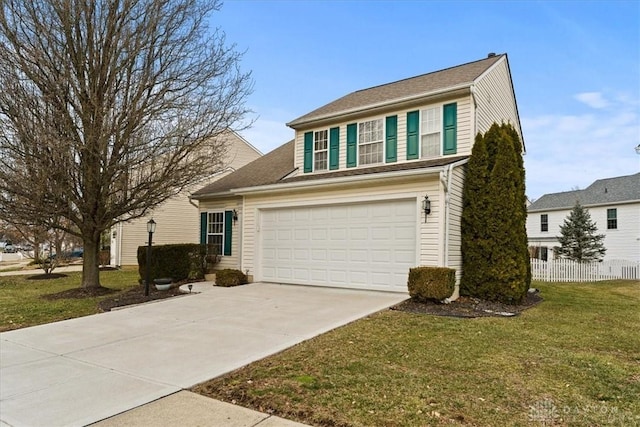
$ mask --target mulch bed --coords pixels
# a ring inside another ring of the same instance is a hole
[[[149,287],[149,296],[144,296],[144,286],[141,285],[123,292],[114,289],[103,287],[91,289],[76,288],[53,294],[43,295],[42,298],[47,300],[70,299],[78,299],[96,297],[100,297],[112,294],[117,294],[110,298],[106,298],[98,303],[98,306],[101,311],[109,311],[114,308],[144,303],[151,301],[174,297],[188,293],[180,290],[178,285],[167,290],[159,291],[153,286]]]
[[[463,296],[448,304],[430,301],[422,302],[411,299],[402,302],[392,307],[392,310],[404,311],[414,313],[465,318],[488,317],[513,317],[518,315],[523,311],[538,304],[543,301],[538,292],[533,293],[528,293],[524,301],[518,305],[512,305]]]
[[[62,273],[53,273],[47,274],[43,273],[41,274],[35,275],[27,277],[27,280],[47,280],[60,278],[67,277],[67,275]]]

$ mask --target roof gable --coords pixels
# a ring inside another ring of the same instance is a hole
[[[470,85],[496,63],[507,56],[502,54],[488,57],[484,59],[402,80],[353,92],[296,119],[286,125],[295,128],[306,123],[321,119],[328,118],[355,111],[363,110],[387,103],[392,104],[410,98],[418,99],[431,93],[461,86]]]
[[[528,211],[534,211],[560,209],[570,209],[575,205],[577,201],[584,206],[603,205],[617,203],[637,201],[640,202],[640,173],[631,175],[597,180],[584,190],[578,190],[565,192],[546,194],[541,197],[529,206]]]
[[[263,156],[258,158],[226,176],[196,191],[192,195],[192,199],[199,199],[209,195],[221,195],[235,188],[273,184],[279,181],[294,170],[294,140],[286,143]]]

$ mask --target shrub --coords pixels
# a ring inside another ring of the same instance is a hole
[[[152,247],[152,252],[150,268],[150,282],[157,278],[172,278],[175,283],[187,279],[200,279],[204,278],[203,260],[206,253],[206,246],[199,244],[171,244]],[[146,262],[147,246],[140,246],[137,253],[139,269],[139,273],[142,281],[146,278]]]
[[[455,270],[450,268],[442,267],[418,267],[409,269],[408,286],[410,296],[419,301],[434,300],[441,301],[452,295],[455,285]]]
[[[242,272],[238,270],[232,269],[225,269],[216,271],[216,285],[223,287],[229,287],[241,285],[248,283],[247,276]]]

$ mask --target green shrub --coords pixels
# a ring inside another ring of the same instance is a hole
[[[441,301],[451,296],[454,290],[455,284],[455,270],[450,268],[442,267],[418,267],[409,269],[408,286],[410,296],[419,301],[433,300],[437,301]]]
[[[229,287],[241,285],[248,283],[247,276],[242,272],[238,270],[232,269],[225,269],[216,271],[216,285],[223,287]]]
[[[204,266],[203,262],[206,252],[206,245],[196,244],[171,244],[152,247],[152,251],[150,269],[150,282],[157,278],[172,278],[174,282],[177,282],[189,279],[202,279],[204,276]],[[137,253],[138,263],[141,282],[146,279],[146,262],[147,246],[139,246]]]

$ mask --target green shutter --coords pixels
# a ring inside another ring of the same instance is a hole
[[[201,212],[200,217],[201,215],[200,224],[200,243],[202,244],[206,244],[207,242],[207,213],[205,212]]]
[[[304,135],[304,173],[312,172],[313,168],[313,132],[306,132]]]
[[[386,118],[386,162],[388,163],[397,161],[397,116],[390,116]]]
[[[444,105],[443,110],[443,152],[445,155],[450,154],[456,154],[457,150],[457,104],[455,103]]]
[[[347,167],[355,167],[357,164],[357,123],[347,125],[347,156],[346,163]]]
[[[407,113],[407,160],[416,159],[419,157],[419,111],[413,111]]]
[[[334,128],[331,128],[329,132],[329,166],[330,170],[334,170],[339,168],[339,128],[338,127]]]
[[[233,214],[233,211],[224,211],[224,231],[223,254],[225,256],[230,256],[232,253],[231,249],[232,243]]]

